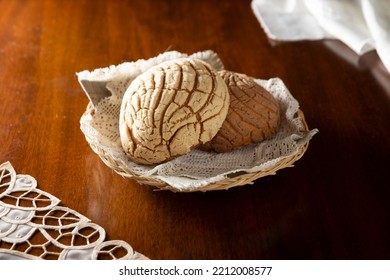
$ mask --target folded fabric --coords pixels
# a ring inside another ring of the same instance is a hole
[[[276,0],[272,1],[262,0],[253,0],[251,4],[253,11],[267,35],[271,39],[283,41],[311,40],[332,39],[338,39],[343,42],[359,55],[375,49],[386,68],[390,71],[390,1],[370,0],[351,0],[347,1],[329,0]]]

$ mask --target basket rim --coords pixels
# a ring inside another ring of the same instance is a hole
[[[278,170],[293,166],[294,162],[300,159],[306,151],[308,147],[309,141],[303,145],[294,153],[281,159],[277,164],[265,169],[265,170],[254,172],[240,172],[236,175],[228,176],[223,179],[195,189],[180,189],[169,184],[157,178],[153,178],[139,174],[130,169],[129,168],[113,158],[102,149],[96,145],[86,137],[85,137],[89,145],[105,164],[121,176],[125,178],[133,180],[142,185],[148,185],[156,188],[160,190],[169,190],[173,192],[201,192],[217,190],[226,190],[237,186],[241,186],[249,184],[253,184],[254,181],[260,178],[271,175],[275,175]],[[309,129],[302,111],[298,109],[297,114],[303,128],[302,132],[308,132]],[[83,115],[93,115],[94,111],[93,105],[90,101]]]

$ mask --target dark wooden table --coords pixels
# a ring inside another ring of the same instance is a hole
[[[123,240],[151,259],[390,259],[390,187],[389,164],[390,78],[374,51],[359,58],[340,42],[330,41],[279,43],[268,40],[251,10],[250,1],[88,1],[84,0],[44,1],[0,0],[0,163],[10,161],[18,173],[31,175],[37,179],[40,188],[61,199],[63,205],[76,210],[104,228],[109,238]],[[88,100],[78,83],[75,73],[157,55],[169,49],[189,53],[210,49],[218,53],[227,69],[266,79],[279,76],[298,100],[310,128],[318,128],[319,132],[312,140],[306,153],[292,168],[280,170],[276,175],[259,179],[254,184],[223,191],[200,193],[178,193],[156,191],[123,178],[106,166],[88,145],[79,127],[79,120],[86,108]]]

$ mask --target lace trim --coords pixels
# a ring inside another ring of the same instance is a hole
[[[0,165],[0,259],[48,259],[71,260],[126,259],[133,260],[147,258],[133,249],[128,243],[118,240],[105,241],[105,230],[100,226],[91,222],[88,218],[69,208],[60,206],[60,200],[52,195],[37,188],[37,182],[32,176],[17,174],[10,163],[6,162]]]

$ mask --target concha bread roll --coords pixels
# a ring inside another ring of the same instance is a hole
[[[121,107],[119,124],[120,128],[120,135],[122,146],[125,152],[132,161],[142,164],[155,164],[167,161],[189,152],[196,147],[211,140],[217,133],[225,119],[229,108],[229,95],[227,87],[222,77],[212,70],[208,64],[200,60],[185,58],[181,58],[162,63],[150,69],[139,76],[131,83],[124,95]]]
[[[251,78],[246,75],[224,70],[219,73],[226,83],[228,87],[230,95],[230,105],[228,114],[225,121],[217,134],[212,140],[201,147],[203,150],[213,150],[217,152],[228,152],[246,145],[271,138],[277,131],[280,120],[280,110],[278,102],[269,92],[259,85]]]

